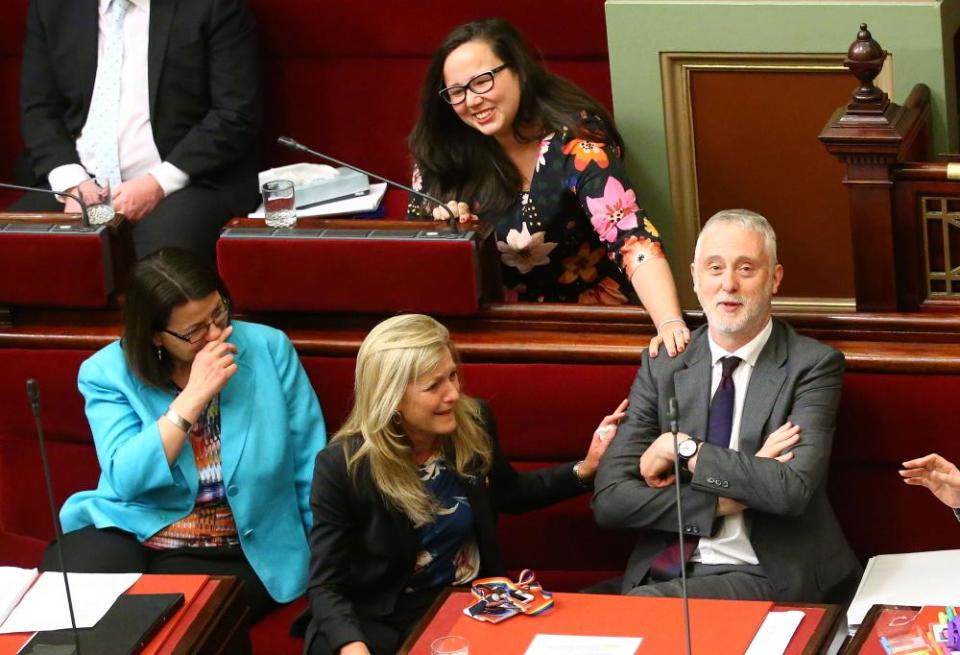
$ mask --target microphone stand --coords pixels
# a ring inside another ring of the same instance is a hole
[[[682,559],[684,555],[684,526],[680,486],[680,476],[678,442],[678,411],[676,397],[670,397],[668,403],[668,418],[673,442],[675,483],[679,546],[681,561],[680,565],[682,598],[686,639],[686,649],[687,655],[692,655],[692,644],[689,609],[689,600],[687,586],[686,561]]]
[[[444,210],[448,216],[450,230],[455,234],[459,234],[459,226],[457,218],[446,204],[441,200],[407,186],[380,176],[332,157],[311,149],[290,137],[282,136],[277,139],[279,144],[287,148],[312,155],[358,172],[369,177],[406,191],[436,204]]]
[[[81,655],[80,638],[76,622],[66,567],[62,547],[63,534],[56,507],[53,491],[49,464],[40,414],[39,388],[36,379],[31,378],[26,381],[27,393],[35,420],[41,455],[47,493],[54,525],[58,557],[63,577],[70,619],[73,631],[76,650],[76,655]]]
[[[53,191],[49,189],[29,187],[25,186],[7,183],[0,183],[0,188],[24,191],[29,192],[35,192],[44,193],[71,198],[79,203],[81,210],[81,225],[84,227],[90,227],[87,205],[80,194],[76,194],[63,191],[59,192]]]

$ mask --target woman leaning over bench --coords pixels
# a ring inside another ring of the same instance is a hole
[[[431,60],[421,94],[419,116],[408,143],[416,164],[413,186],[445,201],[461,222],[479,218],[494,224],[508,298],[524,301],[616,305],[641,300],[659,331],[650,351],[654,357],[661,338],[671,356],[683,349],[690,335],[683,320],[671,272],[661,247],[658,231],[645,214],[625,173],[622,157],[623,141],[607,110],[581,88],[545,69],[515,27],[503,19],[487,19],[461,25],[449,35]],[[445,220],[448,214],[411,196],[407,215]]]
[[[308,495],[314,456],[327,442],[319,403],[294,349],[283,332],[261,325],[230,320],[230,297],[222,280],[204,263],[186,250],[163,249],[137,264],[131,274],[123,313],[124,337],[99,351],[82,364],[78,378],[102,473],[96,490],[73,494],[61,509],[67,570],[94,572],[196,573],[236,576],[244,580],[254,622],[279,603],[293,600],[304,592],[309,558],[307,536],[311,523]],[[42,568],[59,569],[53,548],[47,548]]]
[[[473,578],[506,574],[495,538],[495,518],[498,511],[517,513],[541,507],[585,491],[625,409],[625,402],[599,424],[583,461],[518,474],[499,452],[494,423],[487,406],[461,393],[456,353],[446,328],[425,315],[401,315],[382,322],[369,333],[360,348],[356,365],[355,404],[346,422],[317,458],[311,500],[315,521],[310,535],[311,563],[308,597],[312,619],[307,631],[305,652],[311,655],[392,655],[445,586],[468,584]]]

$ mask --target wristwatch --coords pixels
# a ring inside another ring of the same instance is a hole
[[[690,459],[696,456],[703,442],[695,438],[690,438],[683,441],[678,444],[678,455],[679,467],[682,472],[690,473],[688,465]]]

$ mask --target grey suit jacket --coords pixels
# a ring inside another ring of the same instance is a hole
[[[843,355],[830,347],[800,335],[775,318],[772,333],[760,355],[749,382],[741,421],[739,451],[707,444],[701,447],[692,481],[681,484],[685,534],[711,536],[716,525],[717,497],[725,496],[746,504],[750,523],[750,539],[760,563],[775,588],[777,601],[823,602],[845,592],[860,574],[860,567],[844,537],[827,498],[825,486],[844,368]],[[640,583],[657,553],[676,540],[677,517],[674,487],[655,489],[646,486],[638,470],[639,458],[652,441],[668,430],[667,409],[670,397],[677,397],[680,431],[703,440],[707,431],[711,376],[711,360],[706,325],[695,332],[685,353],[672,359],[663,355],[651,360],[646,352],[632,388],[628,416],[602,461],[595,482],[593,508],[597,522],[604,527],[645,529],[628,562],[623,585],[625,592]],[[793,448],[794,458],[785,464],[755,455],[768,435],[788,420],[802,427],[800,442]]]

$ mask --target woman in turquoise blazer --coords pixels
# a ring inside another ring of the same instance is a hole
[[[288,337],[274,328],[229,319],[229,295],[218,275],[190,253],[168,248],[140,262],[132,272],[124,310],[124,337],[97,352],[80,366],[79,383],[102,471],[97,489],[78,493],[68,499],[61,511],[67,569],[81,571],[126,571],[227,574],[244,578],[255,620],[279,602],[289,601],[304,593],[309,559],[308,535],[312,522],[309,495],[314,457],[327,441],[320,405]],[[59,568],[49,548],[43,568]]]

